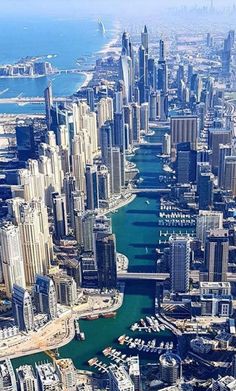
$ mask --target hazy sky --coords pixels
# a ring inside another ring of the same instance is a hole
[[[67,17],[84,15],[85,13],[97,15],[101,15],[110,13],[115,14],[116,11],[118,14],[125,13],[129,13],[134,15],[139,12],[152,12],[152,10],[158,11],[158,9],[174,6],[187,5],[194,5],[201,6],[210,4],[210,0],[0,0],[2,2],[1,7],[1,17],[20,16],[24,15],[26,16],[33,15],[46,16]],[[217,6],[228,6],[236,4],[236,0],[213,0],[216,7]]]

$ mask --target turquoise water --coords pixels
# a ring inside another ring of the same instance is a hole
[[[118,28],[110,20],[103,20],[106,27],[106,35],[102,36],[98,30],[98,24],[96,19],[81,19],[76,20],[49,20],[45,19],[33,20],[16,20],[1,21],[0,38],[0,64],[14,63],[27,56],[57,55],[56,57],[48,59],[53,65],[59,69],[71,69],[78,68],[76,63],[79,58],[84,58],[80,63],[80,69],[88,68],[95,63],[97,56],[97,52],[101,50],[108,42],[118,34]],[[80,74],[63,74],[33,79],[0,79],[0,98],[6,98],[15,97],[20,94],[25,97],[38,96],[43,96],[44,90],[51,80],[53,88],[53,94],[56,96],[67,96],[77,91],[85,80],[85,76]],[[0,105],[0,113],[39,113],[44,112],[44,105],[38,104],[28,104],[24,106],[20,106],[12,104]]]
[[[131,324],[143,317],[154,313],[155,282],[134,282],[126,283],[125,293],[125,297],[123,305],[118,311],[115,319],[100,319],[93,321],[80,321],[81,329],[85,332],[86,338],[85,342],[73,341],[59,350],[62,357],[71,357],[77,368],[88,369],[87,362],[90,358],[96,356],[103,359],[101,353],[104,348],[111,345],[116,346],[118,336],[125,334],[137,335],[129,330]],[[117,245],[117,250],[129,257],[129,270],[141,272],[144,271],[150,272],[155,270],[157,255],[155,250],[159,236],[159,231],[157,225],[157,211],[159,204],[159,199],[157,195],[137,196],[135,200],[130,204],[120,209],[118,213],[112,214],[113,230],[116,235]],[[155,156],[161,151],[154,147],[149,148],[140,148],[133,159],[137,164],[141,175],[144,179],[143,185],[147,186],[157,184],[159,174],[162,170],[160,160]],[[33,363],[46,358],[45,354],[38,354],[14,360],[14,367],[24,363]],[[157,339],[161,341],[169,338],[170,334],[163,332],[158,335]],[[138,333],[139,337],[151,339],[152,335],[143,334]],[[150,356],[146,356],[142,354],[142,360]],[[154,355],[152,359],[157,359]],[[145,203],[148,199],[149,203]]]

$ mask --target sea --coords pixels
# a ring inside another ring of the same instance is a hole
[[[28,56],[43,57],[45,61],[51,62],[53,66],[60,70],[76,69],[85,70],[94,65],[100,51],[113,39],[117,37],[119,33],[119,23],[106,19],[103,21],[106,31],[104,35],[101,34],[98,27],[98,20],[95,18],[78,18],[78,20],[62,19],[41,19],[36,20],[1,20],[0,39],[0,65],[13,64]],[[53,89],[53,96],[69,96],[78,90],[86,78],[84,74],[59,74],[48,77],[30,78],[0,78],[0,98],[11,98],[19,96],[28,97],[42,97],[45,89],[51,81]],[[0,104],[0,113],[11,114],[35,114],[44,112],[44,104],[28,104],[21,106],[14,104]]]

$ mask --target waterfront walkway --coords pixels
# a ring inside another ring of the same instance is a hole
[[[13,338],[4,341],[0,347],[0,359],[2,360],[15,358],[51,350],[54,350],[67,344],[75,337],[75,331],[74,322],[75,320],[86,316],[103,314],[116,311],[122,306],[124,295],[124,285],[120,285],[120,291],[114,299],[112,305],[108,305],[105,302],[103,307],[96,308],[93,306],[87,309],[81,308],[78,306],[73,309],[69,309],[59,317],[45,325],[37,331],[32,331],[27,334],[20,334]]]

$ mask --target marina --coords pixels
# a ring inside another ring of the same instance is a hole
[[[159,323],[158,319],[153,316],[149,317],[148,316],[144,319],[140,319],[140,321],[136,323],[135,323],[129,328],[133,331],[143,331],[151,333],[152,332],[159,332],[165,330],[166,327],[163,325]]]
[[[160,211],[159,214],[158,225],[160,226],[173,227],[171,226],[178,227],[192,227],[196,226],[196,220],[194,216],[189,213],[184,213],[176,211],[171,211],[168,213]]]
[[[128,345],[129,349],[135,349],[141,352],[152,353],[156,353],[160,354],[164,352],[165,351],[170,351],[174,348],[174,344],[173,341],[167,342],[162,341],[157,347],[157,342],[155,338],[151,340],[147,341],[146,341],[142,339],[135,338],[135,339],[125,335],[123,335],[118,338],[118,343],[119,341],[120,345],[124,345],[124,344]]]

